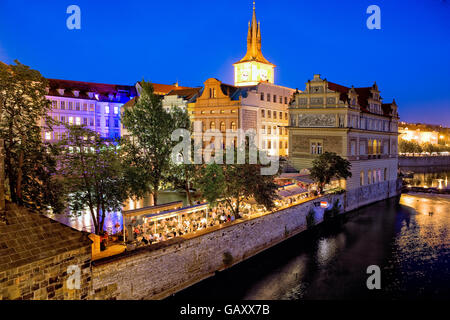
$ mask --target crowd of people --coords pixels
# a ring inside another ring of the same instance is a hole
[[[179,209],[173,212],[150,217],[140,216],[128,218],[129,220],[125,222],[126,227],[126,239],[137,245],[148,245],[154,243],[168,240],[172,238],[189,234],[208,228],[234,221],[235,217],[229,208],[222,201],[216,206],[210,209],[207,204],[201,204]],[[300,202],[304,199],[309,197],[309,193],[305,192],[286,197],[282,197],[276,201],[276,209],[282,209]],[[264,207],[246,202],[240,205],[239,212],[242,217],[249,218],[255,215],[267,213]]]

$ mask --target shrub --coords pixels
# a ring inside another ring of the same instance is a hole
[[[229,266],[231,265],[233,261],[233,257],[231,253],[228,251],[227,251],[223,253],[223,262],[225,266]]]

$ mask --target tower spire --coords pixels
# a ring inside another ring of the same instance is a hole
[[[260,24],[257,20],[256,16],[255,1],[253,1],[252,19],[249,23],[248,29],[247,42],[247,51],[245,57],[239,61],[257,61],[265,63],[269,63],[264,57],[261,51],[261,35]]]

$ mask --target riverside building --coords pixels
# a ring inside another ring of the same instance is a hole
[[[286,128],[288,124],[288,105],[295,90],[274,84],[274,71],[275,65],[269,62],[263,55],[261,49],[261,27],[256,18],[255,7],[253,6],[252,19],[249,23],[247,37],[247,51],[243,58],[234,64],[234,85],[224,84],[220,80],[213,78],[206,80],[203,88],[196,99],[188,104],[188,112],[192,121],[201,121],[203,132],[209,129],[216,129],[224,133],[228,130],[234,131],[238,129],[248,130],[252,129],[256,131],[255,141],[258,147],[271,155],[288,156],[288,133]],[[228,142],[224,141],[224,146]]]
[[[364,88],[346,87],[323,79],[318,75],[314,75],[313,80],[307,81],[305,92],[297,92],[289,107],[290,120],[289,131],[290,147],[289,151],[291,163],[299,170],[311,168],[313,159],[325,151],[334,152],[350,161],[352,176],[345,183],[345,187],[349,190],[386,181],[397,181],[398,161],[398,115],[395,100],[391,103],[383,103],[376,82],[373,86]]]

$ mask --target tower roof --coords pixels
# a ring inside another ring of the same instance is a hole
[[[247,40],[247,51],[244,57],[236,63],[252,61],[263,62],[261,63],[272,64],[268,60],[264,58],[261,49],[261,35],[260,24],[261,23],[257,22],[255,10],[255,3],[253,0],[253,13],[251,22],[249,22]]]

